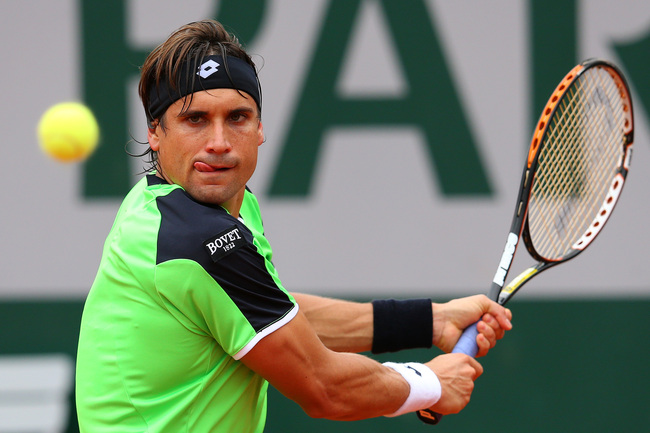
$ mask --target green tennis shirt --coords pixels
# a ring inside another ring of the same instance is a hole
[[[239,361],[261,339],[290,321],[298,311],[297,304],[282,286],[272,262],[271,248],[264,235],[258,203],[253,194],[246,191],[239,219],[232,217],[224,208],[195,202],[180,186],[168,184],[154,175],[148,175],[136,184],[124,200],[105,243],[97,275],[84,306],[78,348],[76,378],[76,399],[80,432],[117,432],[193,432],[262,432],[265,423],[267,382]]]

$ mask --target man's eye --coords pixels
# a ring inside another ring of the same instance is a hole
[[[239,112],[234,112],[236,113],[232,113],[230,117],[231,120],[237,122],[243,121],[247,118],[246,114]]]
[[[189,123],[196,124],[200,123],[202,119],[201,116],[191,116],[187,118],[187,119]]]

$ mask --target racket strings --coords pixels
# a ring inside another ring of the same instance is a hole
[[[594,205],[599,203],[596,197],[600,197],[607,192],[607,184],[603,182],[606,177],[610,178],[611,171],[604,169],[603,162],[615,161],[614,155],[618,149],[616,145],[599,149],[594,147],[601,143],[610,143],[616,140],[615,130],[611,120],[613,116],[602,116],[603,109],[587,123],[576,127],[576,122],[580,121],[577,111],[568,106],[565,110],[570,114],[564,119],[570,124],[567,129],[568,133],[564,141],[565,146],[563,155],[566,162],[563,167],[563,175],[553,179],[550,186],[554,191],[564,186],[566,194],[560,196],[564,201],[568,196],[572,201],[566,202],[558,216],[561,223],[557,226],[567,229],[564,231],[572,232],[578,229],[580,218],[571,218],[571,210],[578,214],[585,213],[591,215],[598,210],[585,205],[590,204]],[[583,148],[574,144],[580,140],[596,138],[596,143],[585,143],[592,152],[585,153]],[[579,93],[577,89],[572,89],[574,106],[577,99],[575,94]],[[603,103],[603,95],[600,94],[598,104]],[[558,146],[563,144],[559,139],[553,142]],[[594,132],[590,135],[585,135],[583,130]],[[555,127],[553,132],[561,131],[561,127]],[[607,150],[615,152],[613,154],[604,154]],[[610,126],[607,128],[600,127],[605,123]],[[577,205],[582,206],[575,209],[570,208]],[[579,196],[581,200],[574,200]],[[597,154],[592,150],[598,150]]]
[[[528,213],[529,232],[536,251],[542,256],[551,260],[557,260],[569,253],[573,245],[588,229],[603,204],[621,157],[625,138],[624,129],[626,117],[625,108],[617,85],[608,72],[601,67],[589,69],[569,87],[549,122],[543,142],[531,195]]]

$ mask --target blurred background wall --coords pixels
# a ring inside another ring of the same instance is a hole
[[[550,92],[573,65],[591,56],[612,60],[626,72],[633,90],[637,127],[632,171],[615,215],[589,251],[531,282],[510,305],[515,315],[515,330],[483,361],[487,372],[479,379],[472,402],[461,415],[446,418],[437,431],[611,431],[647,429],[650,379],[647,372],[650,283],[644,271],[650,250],[648,183],[650,82],[650,3],[627,0],[454,0],[257,0],[253,1],[171,0],[5,0],[0,3],[1,152],[0,297],[0,432],[76,432],[73,371],[80,312],[99,262],[102,246],[122,197],[139,178],[145,162],[125,152],[142,152],[146,134],[144,115],[137,96],[138,69],[147,53],[181,24],[209,17],[221,20],[244,42],[258,65],[264,96],[262,117],[267,140],[261,148],[258,169],[250,184],[260,201],[277,268],[288,290],[366,300],[378,297],[430,297],[439,301],[486,291],[501,254],[533,125]],[[70,100],[84,101],[96,114],[103,134],[97,153],[85,164],[62,164],[48,159],[38,149],[35,128],[41,114],[54,103]],[[310,420],[292,403],[272,389],[267,431],[428,431],[414,416],[349,423]],[[418,350],[376,359],[426,361],[438,352]],[[528,263],[523,247],[515,261],[514,272]]]

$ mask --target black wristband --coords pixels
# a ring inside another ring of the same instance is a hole
[[[372,353],[394,352],[405,349],[416,348],[428,348],[432,347],[433,330],[432,305],[430,299],[419,299],[399,300],[390,299],[386,300],[372,300],[373,310],[374,332],[372,347]]]

